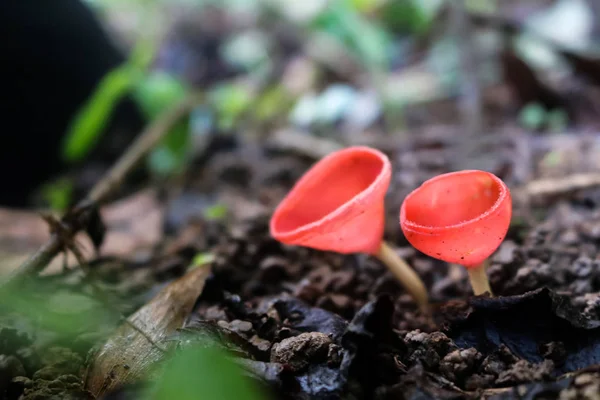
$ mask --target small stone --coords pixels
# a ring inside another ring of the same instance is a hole
[[[581,375],[576,376],[574,381],[575,385],[580,386],[585,386],[590,384],[594,382],[596,379],[593,374],[581,374]]]
[[[308,333],[303,333],[299,335],[285,339],[278,343],[274,344],[271,353],[271,362],[276,362],[287,365],[292,371],[298,371],[308,366],[311,361],[319,362],[325,360],[329,352],[329,347],[332,342],[331,338],[325,334],[318,332],[312,332]]]
[[[443,357],[449,353],[447,352],[453,351],[457,348],[453,341],[449,338],[442,332],[432,332],[429,337],[429,341],[431,345],[438,354]]]
[[[412,331],[408,332],[405,336],[405,341],[409,344],[415,344],[413,343],[419,344],[424,343],[429,338],[429,334],[421,331],[417,329],[417,330]]]
[[[447,354],[440,363],[439,369],[443,376],[452,381],[459,383],[463,381],[466,377],[473,372],[483,357],[475,348],[471,348],[467,349],[461,349],[453,351]]]
[[[204,316],[206,320],[226,320],[227,316],[225,312],[221,307],[217,306],[210,306],[212,307],[208,307],[204,313]]]
[[[554,367],[554,362],[550,360],[546,360],[538,364],[532,364],[524,360],[520,360],[513,365],[510,369],[501,373],[495,383],[500,386],[511,386],[522,383],[534,381],[539,381],[551,378]]]
[[[488,375],[491,375],[497,377],[501,373],[506,370],[507,366],[504,362],[500,360],[496,354],[492,354],[487,357],[483,360],[481,370]]]
[[[413,355],[410,357],[420,358],[420,356],[424,355],[429,358],[429,361],[436,361],[431,358],[432,354],[427,355],[423,350],[430,349],[434,351],[439,356],[437,361],[447,355],[451,351],[456,350],[456,346],[443,332],[424,333],[419,330],[415,330],[407,333],[404,339],[410,349],[417,351],[421,348],[421,352]]]
[[[237,333],[242,334],[246,334],[252,331],[253,329],[253,324],[247,321],[237,320],[238,319],[231,321],[229,324],[229,329]]]
[[[218,322],[217,320],[217,325],[222,328],[225,329],[230,329],[229,323],[228,322],[223,320],[219,320]]]
[[[430,369],[435,369],[439,364],[441,359],[439,355],[435,351],[435,350],[430,347],[420,347],[410,355],[409,360],[413,363],[420,362],[425,366]]]

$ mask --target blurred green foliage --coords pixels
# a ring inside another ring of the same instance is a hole
[[[327,7],[313,21],[310,25],[311,29],[321,31],[329,34],[336,38],[356,55],[363,64],[369,68],[375,68],[380,69],[388,67],[392,43],[390,34],[377,22],[366,18],[362,16],[350,1],[339,0],[333,2]]]
[[[192,261],[190,268],[193,268],[205,266],[205,265],[210,263],[214,260],[214,256],[212,253],[208,252],[202,252],[195,255]]]
[[[144,71],[152,60],[155,50],[154,46],[149,41],[139,41],[127,62],[121,66],[109,72],[102,80],[92,95],[73,120],[65,136],[62,153],[64,159],[71,162],[78,161],[84,158],[94,146],[105,128],[112,113],[117,103],[137,85],[144,78]]]
[[[227,131],[233,129],[237,121],[250,107],[253,101],[253,96],[249,89],[241,84],[237,84],[234,82],[227,82],[217,85],[211,90],[208,96],[210,102],[214,107],[217,114],[217,125],[220,130]]]
[[[29,283],[15,290],[4,291],[0,296],[0,320],[14,318],[20,330],[34,337],[51,336],[73,339],[81,333],[108,331],[118,322],[120,316],[110,310],[101,302],[91,295],[68,287],[60,287],[50,282]]]
[[[442,0],[336,0],[314,9],[318,12],[307,20],[309,32],[328,34],[348,49],[371,75],[382,96],[383,76],[397,51],[394,47],[394,35],[398,32],[420,34],[427,31]],[[82,160],[93,148],[104,131],[116,105],[125,95],[131,95],[139,105],[147,119],[152,120],[164,110],[185,96],[189,89],[176,77],[164,72],[147,73],[148,68],[157,50],[158,43],[152,32],[142,32],[128,61],[106,75],[90,98],[73,120],[65,136],[62,153],[65,160],[73,162]],[[281,116],[285,119],[295,100],[278,84],[255,93],[247,85],[233,81],[219,83],[206,88],[208,104],[216,114],[215,129],[232,132],[242,118],[248,117],[254,122],[267,123]],[[258,74],[258,78],[273,67],[267,53],[270,38],[256,28],[239,33],[226,40],[221,51],[229,61],[245,69],[250,76]],[[191,142],[189,121],[185,120],[177,125],[147,159],[147,165],[150,171],[160,176],[181,172],[189,161]],[[259,14],[273,6],[285,9],[286,3],[280,0],[230,0],[222,2],[210,0],[193,0],[192,4],[201,7],[209,5],[225,8],[231,12],[250,10]],[[128,2],[125,8],[138,7],[141,13],[153,20],[164,0],[141,0]],[[110,0],[88,0],[91,5],[100,11],[107,11],[121,4]],[[60,195],[56,192],[50,196],[54,204],[61,206]],[[144,29],[153,30],[153,26],[141,24]],[[179,0],[182,6],[190,2]]]
[[[378,14],[383,24],[389,29],[393,31],[420,35],[425,33],[430,29],[436,14],[443,3],[443,0],[405,0],[401,1],[385,1]]]
[[[155,72],[147,75],[135,88],[134,97],[149,120],[153,120],[169,107],[182,100],[189,91],[180,80],[173,76],[162,72]],[[185,166],[189,153],[189,126],[188,119],[183,119],[171,129],[169,133],[156,149],[151,153],[148,159],[148,165],[151,171],[159,175],[168,175],[175,172],[181,172]]]
[[[68,130],[63,147],[63,156],[66,160],[71,162],[78,161],[84,158],[94,146],[97,142],[109,119],[113,111],[115,104],[127,94],[133,86],[141,77],[140,73],[137,69],[132,68],[127,64],[112,71],[107,75],[103,79],[95,92],[75,118]]]
[[[206,208],[203,213],[205,218],[209,220],[215,221],[224,219],[227,215],[228,210],[227,206],[226,206],[222,204],[216,204]]]
[[[41,189],[41,195],[43,199],[49,206],[53,210],[63,212],[68,208],[71,203],[73,192],[73,184],[71,180],[66,178],[61,178],[57,180],[46,184]]]
[[[170,400],[174,399],[181,400],[211,399],[220,400],[262,400],[266,398],[258,388],[247,378],[243,374],[242,369],[227,357],[225,353],[216,348],[193,345],[178,353],[164,365],[163,372],[154,386],[150,389],[149,394],[146,398],[154,400]]]
[[[525,128],[531,130],[536,130],[545,128],[552,132],[560,132],[565,130],[568,124],[568,117],[565,111],[560,109],[552,110],[548,111],[541,105],[537,103],[531,103],[526,105],[520,110],[518,119],[520,124]]]

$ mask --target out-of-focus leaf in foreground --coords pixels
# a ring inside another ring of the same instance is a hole
[[[116,332],[97,352],[88,366],[85,379],[85,386],[94,396],[99,397],[120,386],[140,381],[147,377],[165,356],[164,345],[161,341],[182,326],[203,288],[210,271],[206,266],[192,269],[184,276],[169,285],[160,292],[147,304],[141,308],[128,319],[130,323],[124,323]],[[144,332],[145,336],[133,328],[132,324]]]
[[[251,380],[244,375],[242,368],[236,364],[221,350],[215,347],[208,347],[197,345],[188,347],[183,351],[179,352],[164,365],[163,372],[148,398],[155,400],[167,400],[174,399],[183,400],[208,399],[231,400],[261,400],[265,398]]]

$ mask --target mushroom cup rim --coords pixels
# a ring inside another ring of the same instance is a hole
[[[275,211],[270,221],[270,229],[273,236],[283,240],[303,234],[311,234],[313,230],[344,214],[354,206],[362,201],[384,180],[391,175],[391,163],[388,157],[384,153],[377,149],[366,146],[353,146],[330,153],[317,162],[319,163],[340,156],[340,154],[352,152],[361,151],[375,157],[382,162],[380,171],[374,180],[364,189],[332,211],[319,219],[292,230],[282,231],[275,229],[275,226],[282,208],[281,208],[300,186],[303,180],[310,177],[311,172],[316,172],[309,169],[306,175],[300,178],[292,189],[281,202]]]
[[[464,229],[485,219],[499,209],[502,204],[510,197],[510,191],[505,183],[498,177],[494,174],[486,171],[478,170],[465,170],[461,171],[451,172],[439,175],[426,181],[406,196],[401,207],[400,217],[401,227],[410,232],[419,233],[424,230],[438,235],[448,231]],[[419,224],[407,219],[405,205],[415,193],[424,187],[427,187],[451,176],[477,174],[484,173],[491,177],[500,189],[498,197],[491,207],[476,217],[471,219],[454,224],[443,226],[430,226]]]

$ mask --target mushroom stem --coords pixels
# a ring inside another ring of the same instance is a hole
[[[401,258],[397,254],[385,241],[382,241],[379,250],[375,255],[393,274],[397,278],[419,306],[423,312],[428,312],[428,294],[425,286],[421,279],[409,265]]]
[[[481,295],[487,292],[493,297],[493,294],[489,284],[489,281],[486,272],[486,270],[488,263],[487,259],[479,265],[474,267],[467,268],[471,285],[475,295]]]

